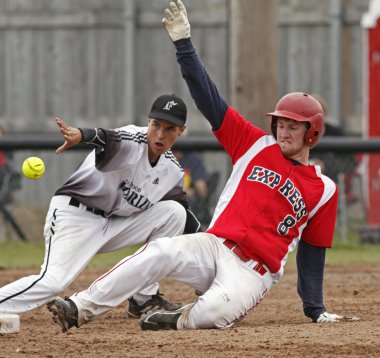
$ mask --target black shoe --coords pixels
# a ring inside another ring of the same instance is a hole
[[[150,312],[141,316],[139,323],[142,330],[152,330],[156,331],[161,329],[164,330],[168,330],[170,329],[177,330],[177,323],[178,319],[182,313],[177,311],[173,312],[167,311],[157,311],[153,312]]]
[[[155,311],[159,310],[174,311],[179,309],[185,305],[178,303],[173,303],[166,300],[162,297],[164,295],[157,291],[157,294],[152,296],[152,298],[140,306],[139,306],[132,296],[129,300],[129,305],[127,311],[128,317],[140,318],[143,313],[147,313],[149,311]]]
[[[197,296],[201,296],[205,293],[201,291],[202,290],[195,289],[195,291],[194,291]]]
[[[78,310],[74,302],[67,297],[63,298],[59,297],[55,297],[54,299],[47,304],[48,310],[53,313],[53,321],[58,324],[61,328],[63,333],[69,329],[74,326],[78,327]]]

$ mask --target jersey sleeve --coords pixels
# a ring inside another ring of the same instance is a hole
[[[106,136],[104,130],[101,128],[77,128],[80,130],[82,137],[81,143],[91,145],[95,147],[99,147],[104,148],[106,145]]]
[[[174,42],[177,52],[177,60],[180,66],[182,75],[186,82],[190,91],[192,97],[198,109],[210,123],[213,129],[219,129],[227,109],[227,103],[219,93],[217,88],[200,59],[193,46],[190,38],[186,39],[182,39]]]
[[[297,290],[301,300],[302,298],[304,314],[314,321],[318,318],[320,314],[326,311],[323,301],[323,284],[326,248],[321,247],[317,247],[306,243],[302,240],[300,240],[298,247],[296,259],[298,276],[297,285]]]
[[[177,60],[180,66],[182,75],[186,82],[196,105],[200,111],[210,123],[218,140],[231,157],[234,163],[252,144],[252,143],[265,133],[247,121],[228,105],[224,99],[220,94],[215,84],[211,78],[193,46],[190,38],[178,40],[174,42],[177,52]],[[226,125],[225,121],[229,121]]]
[[[140,141],[144,141],[144,133],[131,133],[123,128],[115,130],[109,129],[104,129],[106,146],[96,148],[96,167],[98,170],[106,172],[120,169],[128,165],[129,161],[133,161],[135,157],[133,152],[137,150],[136,144]]]
[[[311,245],[319,247],[331,247],[334,233],[336,218],[337,214],[338,200],[338,190],[336,184],[331,181],[332,191],[331,197],[319,208],[315,214],[309,221],[305,229],[302,234],[302,240]]]
[[[266,134],[263,130],[255,126],[242,117],[236,110],[229,106],[220,129],[213,132],[220,143],[232,159],[233,164],[260,138]]]

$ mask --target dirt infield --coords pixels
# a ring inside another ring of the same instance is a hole
[[[124,317],[125,305],[107,314],[100,319],[78,329],[74,328],[64,335],[53,322],[45,306],[21,316],[21,333],[0,336],[0,357],[169,357],[320,357],[380,357],[380,265],[368,267],[327,267],[325,275],[325,300],[328,307],[335,312],[360,316],[361,320],[357,322],[346,322],[335,324],[311,324],[302,314],[300,301],[296,292],[296,271],[292,268],[287,270],[281,282],[275,286],[258,308],[233,328],[222,330],[173,331],[144,332],[140,330],[137,320]],[[196,298],[191,288],[171,280],[164,280],[161,287],[167,298],[176,301],[190,301]],[[87,286],[103,271],[86,270],[64,294],[68,295]],[[0,286],[17,278],[35,272],[7,271],[0,271]]]

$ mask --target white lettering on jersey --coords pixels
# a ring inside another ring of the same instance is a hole
[[[258,166],[254,166],[254,167],[251,173],[248,177],[247,179],[250,181],[255,181],[260,182],[268,186],[273,189],[274,187],[278,186],[281,180],[281,175],[265,168]]]
[[[308,214],[304,200],[301,195],[300,191],[296,187],[292,181],[288,178],[279,190],[279,191],[288,201],[292,206],[293,210],[296,215],[295,217],[289,214],[284,219],[279,225],[277,230],[280,235],[286,235],[291,227],[293,227],[296,223],[296,222],[300,221],[302,217]]]
[[[127,180],[125,180],[125,181],[121,183],[120,188],[123,192],[123,196],[130,205],[140,209],[141,211],[146,210],[152,206],[153,205],[144,195],[140,194],[141,190],[141,188],[135,185]]]
[[[282,222],[279,223],[277,230],[279,234],[283,236],[287,234],[290,228],[291,228],[304,216],[308,214],[304,200],[301,195],[300,191],[296,188],[293,182],[288,178],[283,185],[279,188],[279,192],[285,197],[292,206],[293,212],[297,215],[290,214],[286,215]],[[259,166],[254,166],[251,173],[246,180],[258,182],[266,185],[272,189],[278,186],[281,180],[281,175],[273,171],[263,167]]]

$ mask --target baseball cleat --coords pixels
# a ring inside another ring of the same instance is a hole
[[[189,302],[191,303],[184,304],[178,309],[174,311],[161,310],[159,311],[150,311],[142,315],[139,322],[140,326],[142,330],[152,330],[156,331],[161,329],[164,330],[168,330],[170,329],[177,330],[177,323],[178,319],[184,311],[186,311],[190,309],[194,306],[195,302]]]
[[[53,315],[52,319],[56,323],[61,327],[63,333],[69,329],[74,326],[78,327],[78,310],[74,302],[67,297],[63,298],[59,297],[55,297],[54,299],[47,304],[48,309]]]
[[[161,329],[164,330],[168,330],[170,329],[177,330],[177,322],[179,317],[181,316],[182,312],[158,311],[150,312],[141,316],[139,323],[142,330],[151,330],[156,331]]]
[[[129,300],[129,305],[127,311],[128,317],[140,318],[142,314],[152,311],[162,310],[169,311],[175,311],[179,309],[185,305],[178,303],[173,303],[164,299],[162,294],[158,291],[156,295],[153,295],[151,299],[139,306],[132,296]]]

